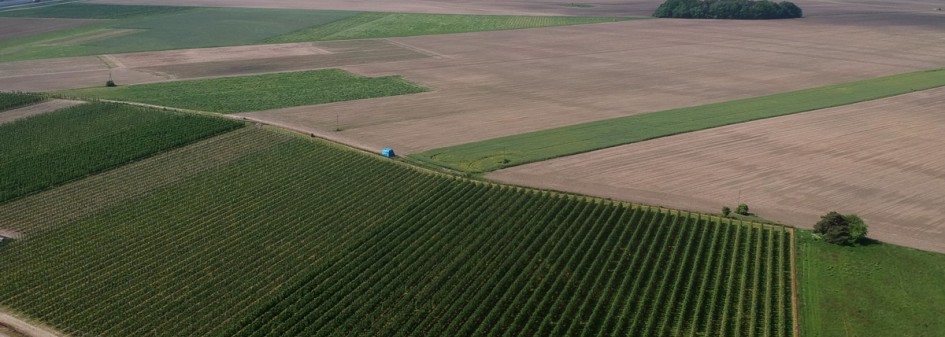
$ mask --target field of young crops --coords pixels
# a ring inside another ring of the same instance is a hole
[[[532,16],[463,15],[398,13],[361,13],[354,17],[293,32],[272,38],[266,41],[275,43],[357,39],[443,34],[484,31],[492,31],[583,24],[622,21],[629,18],[604,17]]]
[[[396,76],[377,77],[373,78],[360,76],[338,69],[325,69],[309,71],[182,81],[114,87],[103,87],[62,91],[57,94],[69,97],[128,101],[195,110],[228,113],[256,111],[285,107],[317,104],[424,92],[426,89]]]
[[[37,103],[45,99],[45,97],[38,95],[29,94],[11,93],[0,92],[0,112],[24,106],[31,104]]]
[[[243,122],[113,104],[89,103],[0,125],[0,177],[0,203],[139,159],[166,150],[242,126]]]
[[[752,98],[609,119],[526,133],[425,151],[411,156],[418,160],[462,171],[480,173],[563,156],[570,155],[682,133],[767,118],[838,106],[903,94],[915,91],[945,86],[945,68],[896,75]]]
[[[791,336],[790,257],[791,232],[784,228],[485,183],[423,172],[412,167],[297,136],[254,127],[229,133],[111,171],[132,177],[175,174],[164,172],[178,163],[196,163],[175,181],[142,179],[140,189],[133,179],[84,179],[0,206],[0,231],[11,217],[24,237],[0,248],[0,305],[76,336],[326,336],[331,335],[428,336],[703,336]],[[52,215],[87,209],[80,217],[24,215],[38,208]],[[98,198],[112,192],[119,197]]]

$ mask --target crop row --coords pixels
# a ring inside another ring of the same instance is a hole
[[[0,112],[35,103],[39,102],[45,99],[44,96],[35,94],[15,93],[0,92]]]
[[[253,130],[267,150],[248,153],[222,166],[205,168],[174,183],[157,186],[75,220],[63,218],[63,223],[0,248],[0,304],[44,321],[74,336],[191,335],[228,336],[605,336],[613,335],[666,336],[790,336],[790,286],[788,239],[784,228],[711,218],[700,215],[523,189],[431,174],[336,147],[263,130]],[[152,160],[140,162],[144,171]]]

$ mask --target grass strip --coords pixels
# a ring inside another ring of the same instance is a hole
[[[416,160],[471,173],[481,173],[524,164],[672,135],[778,116],[845,105],[939,87],[945,85],[945,68],[877,78],[828,86],[705,105],[668,110],[603,120],[520,134],[430,150],[409,156]]]
[[[945,303],[945,292],[942,287],[942,281],[945,277],[945,255],[876,242],[857,247],[836,246],[814,238],[810,231],[797,230],[798,267],[801,336],[929,336],[945,334],[945,308],[940,304]]]
[[[125,86],[111,88],[105,87],[60,91],[58,95],[91,99],[103,99],[136,102],[194,110],[227,113],[234,113],[265,110],[286,107],[318,104],[423,92],[427,89],[396,76],[379,77],[373,78],[360,76],[338,69],[325,69],[309,71],[183,81]]]

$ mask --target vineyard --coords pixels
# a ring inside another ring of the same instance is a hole
[[[687,213],[485,183],[429,173],[336,146],[253,126],[218,136],[95,176],[0,205],[0,230],[9,223],[25,237],[0,248],[0,305],[49,324],[72,336],[333,336],[337,335],[420,336],[792,336],[790,257],[791,232],[783,227],[746,223]],[[178,177],[168,181],[151,175]]]
[[[396,76],[377,77],[373,78],[356,75],[340,69],[324,69],[320,70],[195,80],[125,86],[114,88],[104,87],[62,91],[61,95],[85,98],[128,101],[195,110],[228,113],[255,111],[295,106],[310,105],[352,100],[409,94],[427,91],[427,89]]]
[[[36,103],[45,99],[45,96],[31,94],[11,93],[0,92],[0,112]]]
[[[91,103],[67,108],[50,113],[20,120],[0,126],[0,177],[0,203],[136,160],[170,148],[176,147],[242,126],[242,122],[107,103]]]

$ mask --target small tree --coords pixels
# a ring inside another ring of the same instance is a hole
[[[821,219],[814,227],[814,232],[822,235],[825,241],[836,244],[843,245],[853,245],[866,236],[867,231],[867,227],[861,218],[854,214],[843,216],[836,212],[832,211],[821,217]]]
[[[738,205],[735,211],[736,214],[747,216],[750,215],[749,208],[747,204],[743,203]]]
[[[731,213],[731,209],[729,207],[725,206],[722,209],[722,215],[725,217],[729,217]]]

